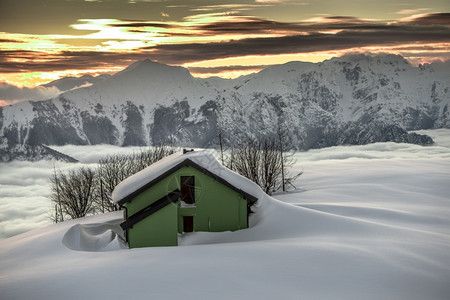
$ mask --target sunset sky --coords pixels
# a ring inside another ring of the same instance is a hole
[[[230,78],[256,71],[266,66],[294,60],[316,62],[350,52],[384,52],[401,54],[413,64],[450,59],[450,5],[448,0],[383,0],[373,1],[351,0],[336,1],[324,0],[235,0],[231,1],[149,0],[0,0],[0,86],[11,88],[22,91],[65,76],[97,75],[116,72],[135,61],[147,58],[163,63],[187,67],[193,75],[205,77],[215,75]],[[0,87],[0,99],[11,99],[12,95],[2,96]]]

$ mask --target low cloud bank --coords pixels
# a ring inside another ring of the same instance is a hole
[[[45,87],[39,86],[31,88],[27,87],[16,87],[18,86],[8,84],[4,82],[0,82],[0,106],[3,106],[25,101],[33,101],[46,100],[58,96],[61,92],[58,88],[54,87]]]
[[[142,151],[145,147],[132,146],[128,147],[122,147],[111,145],[104,144],[102,145],[91,145],[85,146],[75,145],[51,146],[51,148],[57,151],[70,156],[74,158],[83,163],[97,163],[101,159],[109,155],[113,155],[130,154],[130,153]]]
[[[322,161],[327,163],[331,160],[355,160],[378,159],[416,159],[429,158],[450,159],[450,129],[438,129],[436,130],[427,130],[415,131],[418,133],[428,135],[433,138],[435,144],[428,146],[423,146],[412,144],[388,142],[376,143],[364,145],[340,146],[336,146],[323,149],[312,149],[305,152],[297,152],[296,157],[298,163],[307,162]]]

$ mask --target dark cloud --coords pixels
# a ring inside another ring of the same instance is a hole
[[[389,29],[402,26],[406,29],[408,25],[398,24],[392,24],[370,21],[352,17],[342,16],[326,17],[319,21],[289,22],[281,22],[254,17],[235,16],[227,20],[223,20],[205,24],[200,24],[196,26],[184,26],[171,24],[140,21],[121,21],[121,23],[107,25],[111,27],[130,28],[136,28],[128,31],[147,32],[154,32],[154,28],[175,29],[183,29],[183,31],[189,31],[192,33],[179,33],[175,31],[169,34],[172,36],[207,36],[225,34],[236,34],[277,33],[287,35],[294,35],[300,33],[304,33],[329,30],[378,30]],[[153,29],[145,30],[149,27],[153,27]],[[160,34],[165,36],[165,32]]]
[[[121,23],[117,24],[111,24],[107,26],[114,27],[126,27],[124,28],[131,27],[148,27],[161,28],[168,29],[176,27],[172,24],[164,23],[148,22],[144,21],[128,21],[122,20]]]
[[[126,66],[137,60],[140,60],[149,57],[149,53],[135,52],[130,53],[118,52],[83,51],[64,51],[58,54],[47,54],[36,51],[0,51],[0,73],[38,72],[55,71],[59,71],[71,69],[83,70],[114,66]],[[43,61],[37,63],[33,60],[39,56]],[[14,60],[18,58],[27,60],[20,63]]]
[[[408,43],[427,43],[450,42],[450,35],[448,31],[444,30],[431,31],[427,30],[406,31],[402,30],[380,31],[343,31],[336,34],[331,34],[315,33],[307,35],[301,35],[278,37],[245,39],[226,42],[202,44],[200,43],[163,45],[147,48],[147,50],[152,50],[152,54],[161,61],[175,64],[208,59],[224,58],[237,56],[250,55],[285,54],[302,53],[331,50],[340,50],[358,47],[381,45],[386,46],[390,45],[393,46]]]
[[[302,31],[306,28],[298,23],[286,23],[257,18],[251,18],[247,17],[245,18],[239,18],[232,22],[228,21],[224,22],[216,22],[198,26],[194,28],[196,30],[209,32],[210,34],[231,33],[253,33],[257,32],[278,31]]]
[[[172,24],[166,24],[146,22],[135,22],[110,25],[116,27],[129,27],[140,28],[140,32],[146,32],[145,27],[153,26],[156,27],[189,30],[191,33],[179,33],[176,31],[169,33],[159,33],[163,36],[210,36],[224,34],[276,34],[289,36],[293,35],[327,31],[333,30],[376,31],[400,30],[409,31],[424,30],[424,28],[432,31],[449,23],[449,14],[430,14],[411,19],[405,19],[400,22],[385,22],[366,20],[348,16],[333,16],[309,21],[295,22],[280,22],[254,17],[235,16],[230,19],[194,26],[186,27],[178,27]]]
[[[450,14],[431,14],[400,22],[379,22],[346,16],[339,16],[325,17],[319,20],[296,22],[280,22],[254,17],[237,17],[230,20],[219,21],[186,28],[192,31],[192,36],[228,34],[232,33],[241,34],[270,33],[277,33],[287,35],[293,35],[300,33],[308,33],[320,31],[337,30],[417,30],[417,25],[432,25],[436,26],[446,25],[450,22],[449,17]],[[143,27],[146,23],[137,23],[135,27]],[[168,25],[172,28],[177,28],[173,25]],[[114,26],[128,26],[118,24]]]
[[[355,17],[349,16],[328,16],[323,18],[328,20],[345,21],[356,21],[360,22],[362,20],[360,19]]]
[[[325,51],[336,51],[371,46],[396,47],[407,44],[420,46],[423,53],[433,49],[426,44],[450,43],[450,27],[444,26],[450,14],[430,14],[399,22],[374,22],[351,17],[341,16],[330,17],[308,22],[285,23],[250,17],[237,18],[238,22],[218,22],[200,25],[192,29],[192,35],[209,35],[225,33],[248,34],[263,33],[268,32],[283,35],[276,37],[264,37],[239,39],[220,42],[201,43],[164,44],[148,47],[144,47],[132,52],[66,51],[55,54],[46,54],[41,52],[25,51],[0,51],[0,72],[6,73],[11,72],[51,71],[71,69],[88,69],[112,66],[126,66],[136,60],[147,58],[164,63],[176,65],[204,60],[225,58],[248,55],[289,54]],[[37,55],[44,61],[37,63],[34,60]],[[175,30],[168,35],[181,36]],[[438,25],[430,26],[431,20],[435,20]],[[17,63],[17,57],[23,61]],[[149,25],[148,22],[138,22]],[[198,69],[198,73],[204,72]],[[139,24],[133,21],[135,25]]]
[[[0,39],[0,43],[24,43],[24,41],[9,39]]]
[[[246,19],[244,23],[231,24],[227,22],[219,22],[200,27],[204,29],[216,31],[235,31],[251,33],[255,31],[267,31],[288,30],[290,34],[280,37],[252,38],[204,44],[199,43],[161,45],[147,48],[158,60],[168,63],[177,64],[204,59],[212,59],[248,55],[283,54],[303,53],[320,51],[349,49],[370,46],[397,46],[405,44],[450,43],[450,28],[439,26],[420,26],[413,20],[409,23],[405,22],[401,23],[373,22],[350,17],[326,17],[323,22],[285,23],[275,22],[253,18]],[[428,17],[442,19],[441,13],[439,17],[435,14]],[[296,31],[307,32],[309,34],[295,34]],[[332,30],[336,30],[336,34],[324,33]]]

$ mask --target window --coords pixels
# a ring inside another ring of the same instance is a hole
[[[194,204],[195,202],[195,183],[194,176],[181,176],[180,180],[181,182],[181,187],[182,201],[187,204]]]

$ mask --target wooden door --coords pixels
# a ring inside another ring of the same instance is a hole
[[[194,230],[194,223],[193,216],[184,216],[183,219],[183,232],[193,232]]]

